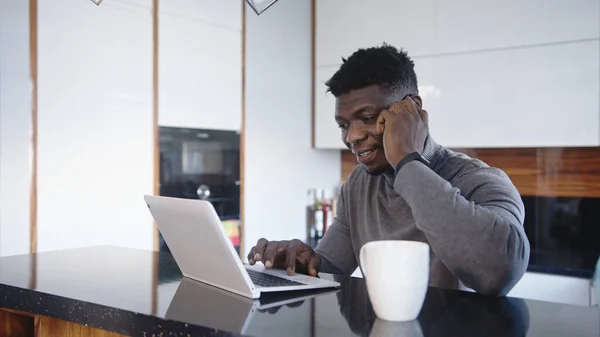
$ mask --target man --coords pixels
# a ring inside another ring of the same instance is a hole
[[[449,150],[436,143],[429,134],[427,113],[418,92],[414,64],[406,53],[388,45],[358,50],[347,59],[327,83],[328,89],[336,98],[335,118],[340,128],[343,141],[355,154],[360,165],[355,168],[341,189],[336,218],[315,250],[299,240],[269,242],[261,238],[248,254],[250,265],[262,260],[266,268],[286,268],[288,273],[301,272],[316,276],[318,271],[346,275],[351,274],[358,266],[360,248],[367,242],[377,240],[410,240],[426,242],[431,246],[430,271],[430,285],[447,288],[470,288],[485,295],[505,295],[517,283],[527,268],[530,251],[529,243],[523,229],[524,207],[518,192],[505,173],[480,161]],[[465,96],[464,104],[470,104]]]

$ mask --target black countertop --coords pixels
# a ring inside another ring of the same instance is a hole
[[[259,301],[253,301],[183,278],[170,254],[111,247],[88,248],[0,258],[0,307],[34,313],[133,336],[188,336],[325,336],[600,336],[600,312],[597,307],[565,305],[513,298],[490,298],[467,292],[430,288],[418,321],[410,323],[389,323],[376,319],[368,299],[364,280],[326,275],[320,277],[334,278],[342,284],[341,290],[263,295]]]

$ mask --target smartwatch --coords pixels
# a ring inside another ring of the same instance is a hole
[[[429,167],[430,163],[427,159],[426,159],[418,152],[413,152],[404,157],[397,165],[395,169],[395,175],[397,175],[401,168],[408,163],[416,160],[417,161],[421,162],[425,165]]]

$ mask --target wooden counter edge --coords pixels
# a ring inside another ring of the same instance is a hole
[[[103,330],[96,328],[45,316],[6,308],[0,308],[0,336],[5,337],[16,337],[29,336],[33,337],[66,336],[113,337],[121,337],[126,336],[119,334]]]

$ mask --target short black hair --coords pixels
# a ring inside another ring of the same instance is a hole
[[[414,69],[414,63],[405,51],[400,50],[383,42],[381,46],[364,49],[360,49],[355,52],[347,59],[342,58],[343,63],[337,72],[325,83],[331,93],[336,97],[354,90],[364,88],[373,85],[381,86],[384,90],[395,91],[403,95],[414,94],[418,94],[417,79]]]

